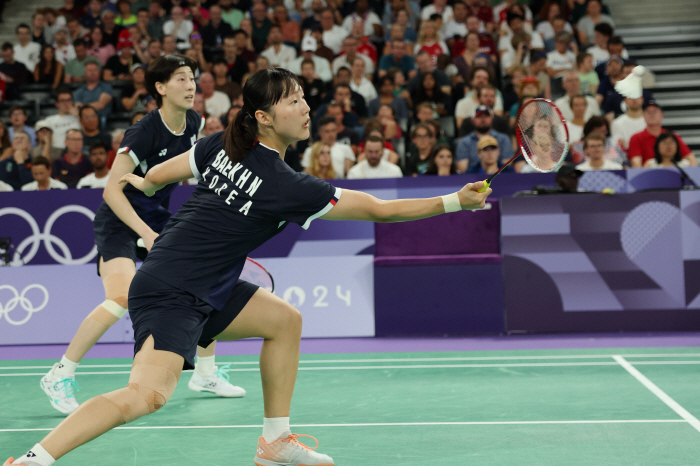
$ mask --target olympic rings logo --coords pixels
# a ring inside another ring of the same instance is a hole
[[[17,326],[25,324],[31,317],[34,313],[42,310],[48,304],[49,296],[48,290],[44,286],[37,284],[33,284],[25,287],[20,294],[17,289],[10,285],[0,285],[0,293],[4,290],[9,290],[14,296],[4,304],[0,300],[0,319],[4,316],[8,323]],[[43,300],[39,305],[35,306],[27,296],[28,291],[36,289],[43,293]],[[18,305],[28,314],[21,320],[13,320],[10,316],[10,312],[16,309]]]
[[[42,241],[50,256],[59,264],[70,265],[84,264],[90,262],[97,254],[97,249],[95,245],[90,252],[82,257],[74,259],[70,250],[64,241],[51,233],[52,228],[57,219],[67,213],[80,213],[86,216],[90,221],[94,220],[95,213],[84,206],[76,205],[66,205],[53,212],[47,220],[42,232],[37,222],[27,211],[14,207],[0,208],[0,218],[4,215],[16,215],[26,220],[32,230],[32,234],[20,242],[16,249],[11,265],[16,266],[31,262],[37,253]],[[60,253],[53,246],[58,246]],[[29,247],[28,253],[23,252]]]

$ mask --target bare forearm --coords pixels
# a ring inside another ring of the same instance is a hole
[[[151,232],[151,228],[140,218],[133,208],[121,189],[117,186],[110,187],[109,184],[105,189],[103,195],[105,201],[120,220],[128,226],[141,237],[146,236]]]
[[[381,223],[388,223],[401,222],[421,219],[430,217],[445,213],[445,208],[441,197],[433,197],[435,198],[417,199],[402,199],[387,201],[381,201],[378,211],[377,218],[373,221]]]

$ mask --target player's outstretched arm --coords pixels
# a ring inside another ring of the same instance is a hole
[[[124,174],[119,180],[120,185],[131,184],[148,196],[152,196],[155,192],[172,183],[182,181],[194,177],[190,164],[189,155],[189,149],[188,151],[153,167],[149,170],[144,178],[138,176],[131,173]]]
[[[421,199],[404,199],[385,201],[362,192],[344,189],[340,198],[335,206],[321,218],[328,220],[363,220],[383,223],[408,221],[420,219],[458,210],[471,210],[483,208],[488,195],[493,191],[489,188],[481,194],[477,191],[483,186],[483,182],[466,184],[459,192],[446,196]]]

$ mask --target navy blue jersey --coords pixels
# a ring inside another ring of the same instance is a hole
[[[133,173],[143,177],[150,168],[169,159],[188,151],[196,141],[199,133],[204,124],[204,118],[194,110],[189,109],[186,113],[186,126],[182,133],[177,134],[172,132],[165,124],[159,110],[152,111],[135,124],[127,129],[120,147],[117,153],[125,153],[131,157],[136,166]],[[139,217],[155,231],[158,231],[170,216],[168,209],[170,195],[177,185],[173,183],[156,192],[154,196],[148,197],[132,186],[127,184],[124,188],[124,193]]]
[[[216,309],[221,309],[228,300],[241,272],[248,254],[284,229],[289,222],[296,223],[307,229],[312,220],[325,214],[335,205],[341,194],[341,190],[318,178],[293,171],[281,158],[277,151],[257,143],[242,162],[233,164],[223,150],[222,131],[197,142],[190,152],[190,164],[193,174],[200,180],[192,196],[171,219],[157,239],[154,246],[140,270],[198,297]]]

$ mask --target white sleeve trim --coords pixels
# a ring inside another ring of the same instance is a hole
[[[201,174],[198,169],[195,160],[195,150],[196,144],[194,144],[191,148],[189,152],[189,162],[191,170],[193,175],[197,180],[201,180]]]
[[[125,153],[130,156],[135,165],[138,166],[142,163],[141,162],[138,158],[134,152],[127,147],[123,147],[125,148],[120,148],[117,153],[117,155],[120,153]]]
[[[320,217],[324,215],[328,212],[333,208],[335,204],[330,201],[324,208],[315,214],[309,217],[302,227],[305,230],[309,228],[311,222],[315,219]],[[342,189],[338,187],[335,188],[335,193],[334,197],[339,200],[342,193]]]

